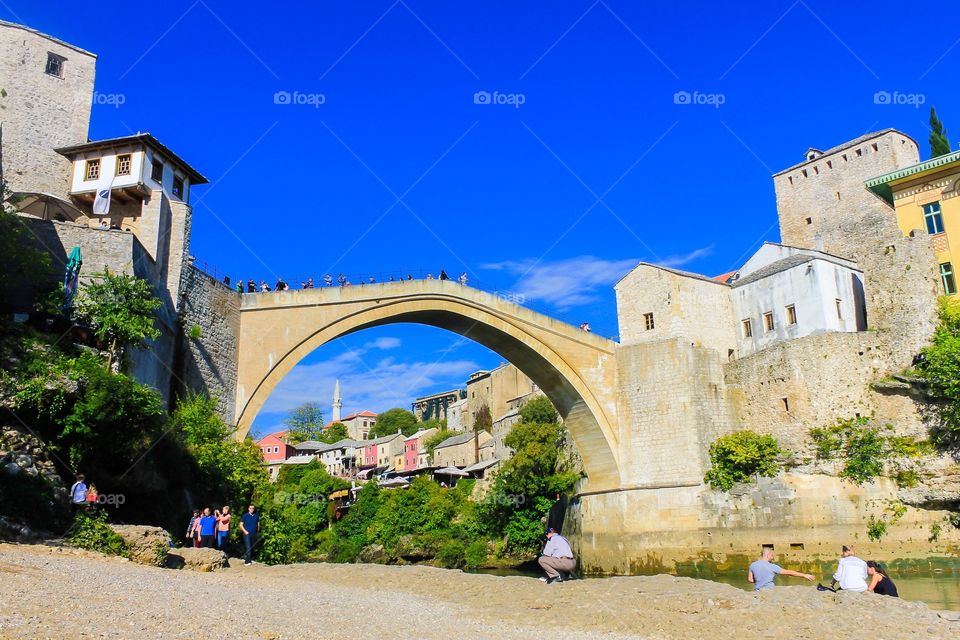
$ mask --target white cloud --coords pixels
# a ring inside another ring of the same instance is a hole
[[[527,301],[545,301],[561,310],[593,304],[600,300],[599,293],[600,288],[608,288],[638,264],[638,259],[608,260],[591,256],[580,256],[552,262],[538,261],[531,259],[483,264],[482,269],[506,272],[517,277],[518,281],[509,293],[522,295]],[[681,255],[671,255],[657,262],[663,266],[677,268],[710,254],[713,249],[712,245]]]
[[[380,337],[375,340],[367,343],[364,345],[364,349],[375,349],[386,350],[398,348],[400,347],[402,343],[400,339],[395,337]]]

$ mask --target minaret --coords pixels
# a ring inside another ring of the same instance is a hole
[[[339,381],[337,378],[335,385],[334,396],[332,408],[332,422],[340,422],[341,416],[342,401]]]

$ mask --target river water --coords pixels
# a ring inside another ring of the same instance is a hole
[[[952,572],[940,572],[925,574],[920,574],[913,572],[891,572],[890,576],[895,581],[901,598],[924,602],[934,609],[943,610],[960,611],[960,573]],[[753,589],[753,585],[746,581],[746,572],[717,574],[700,577],[726,584],[749,591]],[[499,569],[479,570],[475,573],[537,577],[540,573],[530,565],[520,569]],[[778,584],[804,585],[808,583],[802,579],[779,577]],[[584,576],[589,579],[601,579],[605,576]],[[829,582],[829,576],[823,583]]]

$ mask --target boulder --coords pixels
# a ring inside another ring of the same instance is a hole
[[[365,563],[385,563],[390,559],[382,544],[372,544],[363,548],[359,555],[359,561]]]
[[[196,571],[208,572],[229,567],[228,558],[225,552],[212,548],[203,548],[185,547],[169,549],[166,566],[178,569],[188,569]]]
[[[130,559],[141,564],[161,567],[166,565],[166,557],[169,550],[171,540],[167,531],[159,527],[140,525],[109,525],[124,541],[129,549]]]

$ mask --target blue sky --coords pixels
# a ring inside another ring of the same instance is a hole
[[[922,2],[830,3],[818,0],[741,3],[675,2],[652,7],[622,0],[527,2],[426,1],[220,3],[172,0],[138,15],[125,4],[42,3],[0,0],[0,18],[24,23],[99,54],[91,138],[150,131],[209,177],[212,183],[195,191],[192,254],[234,277],[299,280],[327,272],[355,274],[424,271],[468,272],[471,282],[524,296],[527,305],[575,324],[586,321],[601,335],[617,335],[612,283],[641,259],[715,275],[738,266],[763,240],[778,240],[771,174],[800,161],[807,147],[827,148],[872,130],[896,126],[919,140],[925,158],[929,107],[936,104],[956,146],[960,133],[956,70],[960,55],[952,3]],[[309,398],[329,403],[334,376],[343,378],[346,410],[406,405],[416,395],[458,386],[470,371],[499,364],[499,356],[442,331],[414,326],[395,326],[366,331],[325,346],[304,360],[270,399],[256,426],[262,431],[280,422],[286,410]]]

